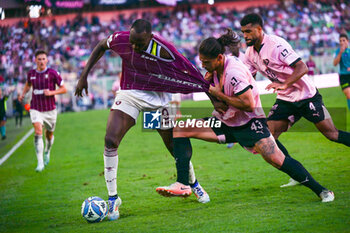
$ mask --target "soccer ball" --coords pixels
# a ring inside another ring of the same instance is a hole
[[[99,197],[95,196],[86,199],[82,204],[81,213],[82,215],[88,222],[93,223],[102,221],[107,215],[108,211],[107,205],[105,201]]]

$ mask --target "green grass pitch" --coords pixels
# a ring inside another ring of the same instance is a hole
[[[204,204],[198,203],[193,195],[186,199],[178,198],[166,198],[158,195],[154,190],[158,186],[174,183],[176,173],[173,159],[164,146],[157,132],[141,132],[141,118],[135,127],[131,129],[122,142],[119,149],[118,192],[123,201],[120,211],[121,215],[119,220],[111,222],[106,220],[96,224],[89,224],[81,217],[80,210],[83,200],[90,196],[98,196],[107,200],[107,193],[103,173],[103,154],[105,129],[109,110],[59,114],[50,164],[42,173],[35,173],[36,161],[32,135],[0,168],[0,232],[318,232],[350,232],[350,148],[331,142],[315,131],[312,123],[305,124],[312,130],[304,130],[285,133],[280,138],[292,156],[301,162],[321,184],[334,191],[336,199],[331,203],[321,203],[318,197],[307,188],[300,186],[281,189],[280,185],[288,181],[288,176],[269,165],[258,155],[254,155],[235,145],[231,150],[222,145],[192,139],[193,153],[192,160],[198,180],[210,195],[211,202]],[[343,130],[350,130],[349,113],[346,109],[346,100],[339,88],[320,89],[327,108],[343,107],[348,119]],[[210,107],[209,101],[202,102],[183,102],[183,107]],[[1,156],[26,132],[24,130],[16,136],[12,135],[13,141],[5,147],[0,148]],[[261,97],[264,107],[271,107],[275,98],[274,94]],[[9,135],[13,134],[9,125]]]

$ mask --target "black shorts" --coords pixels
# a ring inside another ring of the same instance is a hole
[[[350,74],[339,74],[339,79],[340,85],[342,89],[343,90],[349,87],[350,87]]]
[[[218,137],[225,137],[224,143],[231,143],[238,142],[241,146],[250,148],[254,146],[260,139],[266,138],[270,136],[270,132],[267,125],[265,118],[254,118],[244,125],[243,126],[233,127],[228,126],[221,121],[221,128],[212,127],[212,129]],[[219,121],[217,118],[213,117],[215,120]],[[204,118],[206,120],[210,118]]]
[[[327,118],[330,115],[324,105],[322,97],[317,90],[317,93],[311,98],[303,100],[296,102],[290,102],[278,99],[277,99],[275,103],[271,109],[268,116],[268,121],[273,120],[277,121],[280,120],[286,120],[291,121],[289,122],[293,124],[296,122],[302,117],[306,118],[310,122],[317,123]]]
[[[6,121],[7,120],[6,115],[7,114],[0,114],[0,121]]]

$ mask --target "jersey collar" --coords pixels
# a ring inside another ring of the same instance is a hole
[[[255,46],[254,49],[257,53],[261,53],[260,52],[265,43],[266,37],[264,33],[263,35],[263,39],[260,46],[258,50],[255,49]]]
[[[46,72],[48,68],[46,66],[46,69],[42,71],[38,71],[37,68],[35,69],[37,73],[42,73]]]

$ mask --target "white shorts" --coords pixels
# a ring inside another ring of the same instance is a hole
[[[165,118],[167,122],[174,117],[170,116],[170,114],[171,110],[168,103],[164,105],[153,104],[142,99],[137,98],[136,96],[130,95],[130,92],[118,91],[111,109],[115,110],[119,110],[127,114],[133,118],[134,118],[136,122],[140,112],[145,111],[155,111],[159,110],[162,115],[161,116],[161,121],[162,123]],[[166,124],[169,126],[167,127],[161,127],[161,129],[167,129],[172,128],[171,124]]]
[[[48,131],[53,132],[55,129],[57,117],[57,111],[56,109],[49,111],[41,112],[34,109],[30,109],[30,116],[32,123],[40,122]]]

